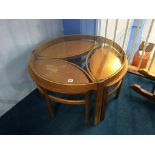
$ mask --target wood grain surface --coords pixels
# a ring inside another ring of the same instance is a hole
[[[90,60],[90,70],[94,77],[98,80],[102,80],[107,78],[111,76],[121,68],[122,64],[120,58],[119,59],[120,55],[117,52],[117,51],[112,48],[108,47],[103,47],[98,49],[97,49],[91,57]]]
[[[77,67],[66,61],[60,59],[40,60],[36,60],[38,59],[34,60],[33,59],[32,65],[36,72],[43,77],[52,82],[62,83],[67,84],[80,84],[89,83],[89,81],[86,75]]]
[[[78,56],[86,53],[95,45],[95,41],[89,40],[75,40],[73,41],[65,41],[49,46],[46,48],[42,50],[37,52],[38,55],[43,57],[54,58],[66,58]]]

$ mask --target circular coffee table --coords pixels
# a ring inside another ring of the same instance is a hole
[[[118,44],[114,42],[109,39],[99,36],[87,35],[68,35],[50,41],[42,44],[35,49],[32,54],[30,58],[29,65],[29,71],[32,78],[34,80],[41,92],[41,93],[45,95],[45,99],[47,99],[46,90],[67,94],[76,94],[81,93],[88,94],[89,90],[94,90],[96,93],[96,97],[94,117],[94,125],[100,122],[102,116],[104,115],[106,107],[105,106],[107,96],[112,94],[114,92],[108,93],[107,88],[116,84],[118,82],[120,87],[120,82],[125,75],[127,71],[128,66],[126,57],[124,52],[122,48]],[[63,103],[69,104],[80,103],[80,101],[69,102],[66,100],[59,99],[52,97],[49,99],[54,99]],[[85,100],[80,100],[88,105],[88,97],[86,94]],[[88,107],[86,109],[86,121],[88,121]],[[119,88],[118,86],[115,88]]]

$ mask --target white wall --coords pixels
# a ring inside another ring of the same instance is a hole
[[[1,116],[32,91],[35,87],[27,71],[28,60],[32,50],[41,42],[57,37],[63,34],[62,24],[62,20],[0,20],[0,116]]]

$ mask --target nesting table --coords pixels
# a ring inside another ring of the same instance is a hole
[[[86,35],[66,35],[47,42],[40,45],[33,51],[30,58],[28,67],[31,77],[35,81],[37,85],[40,85],[56,92],[63,91],[63,93],[75,93],[80,87],[82,92],[88,91],[92,89],[96,92],[96,99],[94,105],[94,124],[97,124],[104,118],[107,104],[106,99],[117,90],[116,96],[118,97],[122,80],[126,73],[128,68],[128,63],[124,52],[122,48],[116,43],[109,39],[100,36]],[[108,90],[109,87],[114,87],[110,93]]]

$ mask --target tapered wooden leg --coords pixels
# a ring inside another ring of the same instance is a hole
[[[90,111],[90,107],[89,104],[90,106],[89,99],[89,93],[86,93],[85,98],[85,122],[88,127],[89,123],[89,119]]]
[[[44,103],[46,103],[49,114],[53,117],[51,118],[54,118],[54,114],[52,104],[50,103],[48,98],[47,95],[44,95],[45,100],[46,102]]]
[[[102,105],[102,101],[103,97],[102,99],[103,92],[103,88],[104,88],[103,84],[98,84],[97,87],[96,95],[96,99],[94,109],[94,125],[97,125],[101,120],[101,113]]]
[[[102,102],[101,116],[101,118],[99,119],[103,120],[104,119],[107,105],[108,89],[106,86],[105,88],[103,88]]]
[[[41,87],[36,83],[37,86],[41,94],[45,99],[45,101],[48,111],[51,117],[52,116],[54,119],[54,114],[53,110],[52,105],[49,101],[47,94],[47,90]]]
[[[121,89],[123,81],[123,79],[117,91],[116,90],[116,94],[115,98],[116,100],[119,96]]]

